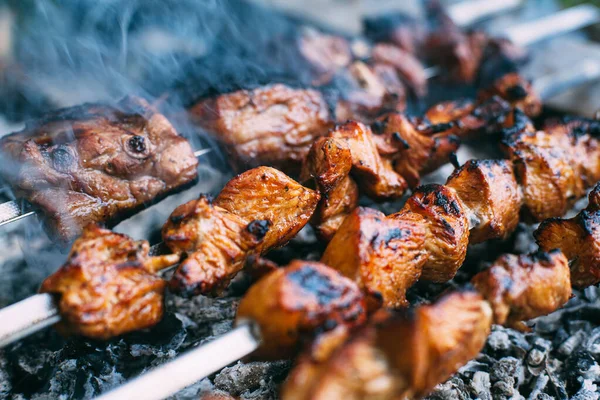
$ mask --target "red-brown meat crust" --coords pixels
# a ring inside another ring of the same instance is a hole
[[[294,89],[281,84],[275,84],[250,90],[243,90],[203,100],[192,106],[189,110],[192,120],[209,131],[224,145],[233,158],[234,167],[239,170],[244,170],[261,165],[268,165],[290,173],[298,170],[314,139],[325,134],[332,125],[328,107],[321,93],[308,89]]]
[[[124,235],[118,234],[94,225],[89,225],[84,230],[80,238],[75,241],[65,264],[41,284],[40,292],[58,294],[58,305],[62,319],[56,326],[63,334],[76,334],[95,339],[108,339],[128,332],[153,326],[161,320],[164,311],[163,298],[166,282],[152,273],[177,262],[180,258],[175,255],[156,257],[148,257],[149,246],[147,241],[135,241]]]
[[[24,130],[7,136],[0,141],[0,148],[5,158],[3,174],[12,184],[16,192],[42,211],[49,232],[63,242],[76,238],[88,223],[115,223],[120,216],[130,213],[137,208],[195,179],[197,162],[189,143],[177,133],[168,120],[139,98],[126,98],[114,107],[90,104],[58,111],[50,114],[45,118],[28,125]]]
[[[254,356],[262,358],[279,359],[293,356],[305,342],[313,339],[318,335],[334,334],[339,336],[344,331],[346,336],[353,328],[366,323],[366,307],[364,297],[355,283],[323,264],[296,260],[286,266],[272,272],[253,285],[242,299],[239,305],[236,318],[239,323],[248,318],[259,324],[263,345]]]

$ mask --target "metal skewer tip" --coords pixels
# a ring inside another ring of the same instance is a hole
[[[247,322],[238,326],[226,334],[218,338],[187,352],[173,360],[153,369],[148,372],[97,398],[97,400],[116,400],[133,399],[156,400],[163,399],[200,380],[253,352],[261,344],[257,326],[253,323]]]

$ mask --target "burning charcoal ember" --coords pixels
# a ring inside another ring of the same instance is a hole
[[[210,132],[217,140],[225,145],[226,149],[233,157],[231,161],[238,170],[243,170],[261,165],[272,166],[289,172],[298,171],[301,163],[315,138],[326,134],[332,123],[328,107],[321,93],[308,89],[295,89],[279,83],[250,90],[243,90],[202,100],[189,107],[189,114],[193,121]]]
[[[193,181],[196,177],[197,162],[189,143],[179,135],[164,116],[156,112],[143,100],[136,98],[126,98],[114,107],[99,105],[88,105],[56,111],[30,124],[22,131],[4,137],[0,142],[3,160],[2,174],[12,185],[17,195],[22,196],[42,211],[49,233],[62,241],[70,241],[80,234],[84,226],[90,223],[117,223],[119,218]]]
[[[253,354],[257,357],[271,359],[287,358],[296,353],[302,342],[317,335],[322,335],[319,341],[329,346],[328,340],[339,341],[346,337],[350,330],[364,323],[366,319],[366,304],[363,296],[358,287],[350,280],[323,264],[295,260],[288,266],[270,273],[251,287],[240,303],[237,316],[239,323],[250,318],[258,323],[265,346]],[[329,335],[332,339],[322,339]]]
[[[272,362],[257,362],[243,363],[239,362],[231,367],[226,367],[218,373],[214,379],[215,387],[226,392],[234,396],[239,396],[248,391],[254,391],[265,385],[269,381],[281,382],[289,370],[290,366],[290,361],[276,361]]]
[[[67,261],[61,268],[42,283],[40,292],[56,294],[62,319],[57,328],[65,334],[77,334],[96,339],[106,339],[132,331],[151,327],[161,320],[164,311],[163,299],[166,282],[153,273],[179,262],[179,257],[175,255],[149,257],[149,244],[145,241],[136,242],[128,237],[92,225],[85,228],[83,234],[73,245]]]

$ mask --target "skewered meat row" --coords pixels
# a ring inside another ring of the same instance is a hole
[[[46,227],[52,236],[66,242],[77,237],[88,223],[115,223],[118,218],[195,180],[197,161],[187,140],[180,136],[167,119],[139,98],[126,98],[114,107],[92,104],[60,110],[30,124],[23,130],[4,137],[0,142],[0,149],[3,160],[1,173],[12,185],[16,194],[24,198],[42,211]]]
[[[66,263],[42,284],[41,291],[60,295],[59,308],[64,317],[61,330],[66,333],[75,333],[94,338],[105,338],[153,325],[161,319],[163,296],[166,287],[184,295],[219,294],[252,256],[258,257],[274,247],[282,246],[307,224],[317,205],[319,194],[302,186],[281,172],[269,167],[259,167],[239,175],[228,182],[219,195],[212,201],[204,196],[176,208],[163,227],[164,244],[174,253],[163,257],[148,257],[148,242],[136,242],[128,238],[94,226],[87,227],[82,237],[76,241]],[[169,282],[155,276],[154,272],[181,261]]]
[[[571,294],[568,261],[559,250],[548,253],[540,252],[522,256],[502,255],[489,269],[474,276],[472,280],[475,287],[446,294],[431,305],[421,305],[412,310],[379,312],[369,323],[336,348],[329,346],[321,352],[312,348],[299,357],[296,367],[292,370],[282,390],[282,399],[291,400],[340,398],[357,399],[410,399],[423,397],[439,383],[443,382],[481,351],[493,324],[522,324],[521,320],[534,318],[554,311],[566,303]]]
[[[439,383],[443,382],[480,351],[493,323],[526,330],[524,321],[553,312],[564,304],[571,295],[571,285],[582,288],[600,282],[600,254],[598,221],[600,221],[600,183],[589,194],[589,206],[571,219],[549,218],[533,233],[541,250],[527,255],[502,255],[487,269],[475,275],[471,281],[475,290],[450,293],[431,305],[420,306],[411,312],[385,312],[384,316],[379,315],[339,347],[328,346],[320,353],[312,348],[299,358],[284,387],[282,398],[295,400],[340,397],[356,399],[371,398],[418,398],[424,396]]]
[[[517,67],[527,59],[527,52],[504,38],[494,38],[479,30],[464,31],[455,24],[438,1],[429,1],[426,8],[428,26],[424,27],[421,23],[405,15],[399,14],[389,14],[366,18],[363,24],[366,37],[378,44],[386,43],[396,46],[406,52],[435,65],[441,66],[446,72],[446,77],[455,81],[471,83],[475,81],[486,84],[503,74],[515,71]]]
[[[562,215],[573,201],[585,192],[581,190],[600,178],[600,169],[597,162],[599,156],[597,140],[588,134],[565,128],[537,132],[528,130],[531,125],[527,124],[507,137],[506,144],[509,160],[472,160],[455,170],[445,185],[428,185],[417,188],[400,211],[388,216],[376,210],[358,207],[342,221],[324,252],[321,261],[357,282],[366,293],[381,297],[388,308],[406,305],[405,293],[419,278],[442,283],[452,278],[465,259],[468,244],[493,239],[504,239],[515,230],[521,214],[536,221]]]

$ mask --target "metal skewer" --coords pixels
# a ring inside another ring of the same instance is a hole
[[[26,336],[49,326],[60,320],[59,311],[51,294],[37,294],[27,299],[4,308],[0,310],[0,347],[5,346]],[[540,91],[542,99],[546,99],[560,91],[588,82],[600,79],[600,65],[590,60],[577,64],[575,69],[564,72],[551,74],[534,81],[534,87]],[[164,246],[160,243],[151,247],[149,255],[155,255],[164,252]],[[204,154],[211,150],[200,150]],[[160,271],[164,273],[173,267]]]
[[[600,21],[600,10],[594,6],[582,5],[560,11],[552,15],[505,29],[500,35],[508,38],[519,45],[526,46],[550,37],[575,31]],[[475,7],[467,20],[472,22],[480,18],[484,15],[488,15],[513,6],[517,6],[520,0],[508,0],[509,5],[501,6],[500,2],[485,0],[475,0],[471,2],[465,2],[469,7],[462,3],[453,7],[459,10],[465,7],[469,9]],[[26,202],[22,208],[15,200],[0,204],[0,227],[36,214]],[[438,66],[433,66],[425,69],[425,76],[429,79],[439,75],[443,70]],[[210,149],[202,149],[195,152],[194,156],[199,157],[211,151]],[[460,13],[453,8],[449,8],[449,14],[454,18]],[[467,18],[463,18],[460,25],[466,25]]]

